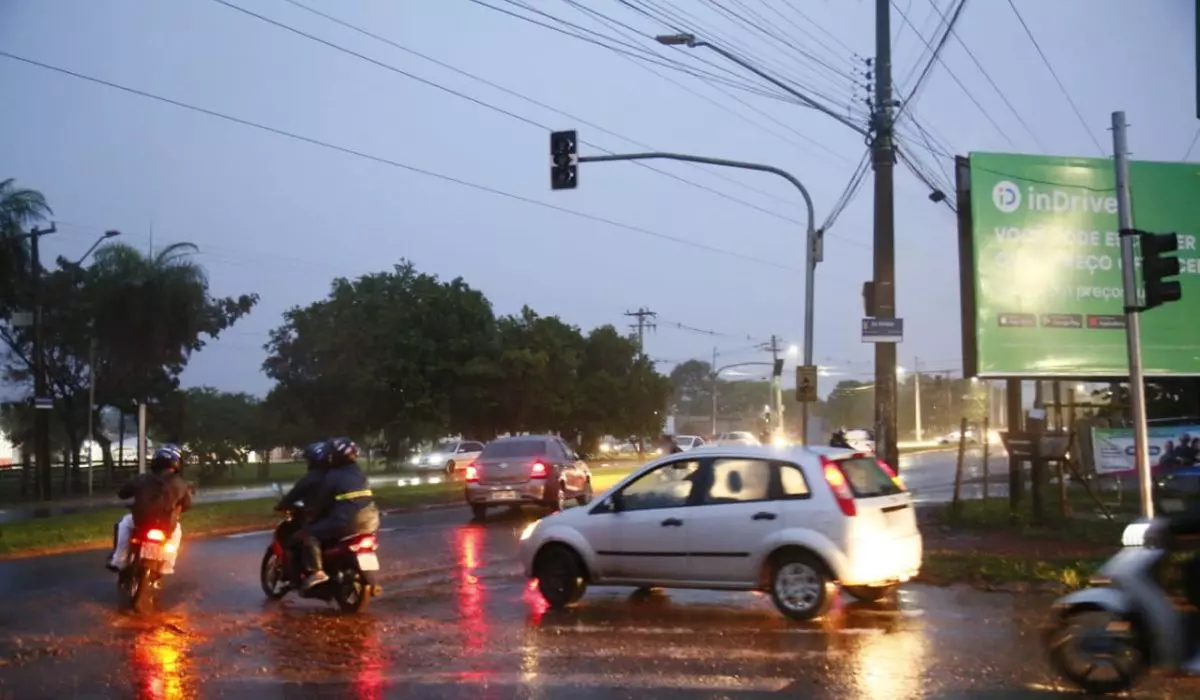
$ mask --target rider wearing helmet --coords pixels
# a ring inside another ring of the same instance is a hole
[[[164,443],[156,451],[151,460],[149,473],[140,474],[118,490],[118,499],[133,499],[130,512],[116,525],[113,555],[108,563],[108,569],[116,571],[125,566],[128,555],[128,547],[135,527],[147,528],[155,526],[172,533],[165,549],[167,557],[162,574],[173,574],[182,534],[179,524],[179,515],[191,507],[191,486],[180,476],[183,460],[182,450],[174,444]]]
[[[357,464],[358,446],[348,438],[334,438],[329,444],[332,460],[321,486],[318,502],[321,518],[309,526],[305,543],[306,565],[310,573],[301,586],[306,589],[327,581],[328,577],[323,570],[322,555],[322,544],[355,534],[375,533],[378,529],[380,519],[367,478]]]

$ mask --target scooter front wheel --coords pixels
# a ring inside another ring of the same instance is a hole
[[[1052,622],[1046,636],[1051,666],[1066,680],[1090,694],[1113,694],[1130,690],[1150,669],[1150,661],[1143,629],[1135,622],[1113,612],[1091,608],[1066,611]]]

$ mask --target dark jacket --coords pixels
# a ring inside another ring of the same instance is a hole
[[[326,474],[323,470],[311,469],[303,475],[281,499],[276,508],[282,509],[291,508],[299,501],[303,501],[306,513],[309,518],[317,518],[324,514],[320,510],[321,488]]]
[[[367,477],[355,462],[326,470],[319,492],[317,501],[319,509],[329,520],[348,525],[356,521],[360,511],[369,508],[374,511],[374,502]]]
[[[131,509],[135,525],[154,524],[164,524],[173,529],[178,522],[179,515],[190,508],[192,491],[190,485],[176,472],[161,475],[152,473],[140,474],[121,487],[117,494],[118,498],[134,500]]]

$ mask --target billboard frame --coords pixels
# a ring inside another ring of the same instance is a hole
[[[972,201],[971,160],[969,156],[955,156],[955,171],[961,319],[961,345],[963,377],[977,377],[982,380],[1048,381],[1061,381],[1098,383],[1128,383],[1130,373],[1108,375],[1090,374],[1056,374],[1000,373],[981,376],[979,372],[978,339],[978,299],[976,293],[976,282],[974,232],[974,219],[971,205]],[[1167,380],[1196,378],[1200,376],[1200,370],[1194,373],[1147,374],[1144,379],[1149,383]]]

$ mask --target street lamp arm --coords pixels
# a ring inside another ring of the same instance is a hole
[[[725,370],[749,366],[774,366],[772,362],[754,361],[750,361],[748,362],[734,363],[717,368],[713,373],[714,376],[718,375]]]
[[[648,153],[619,154],[588,156],[580,156],[577,162],[603,162],[633,160],[647,160],[658,159],[673,160],[771,173],[787,180],[800,191],[807,207],[807,230],[811,235],[815,230],[815,218],[813,201],[806,187],[795,177],[783,169],[768,165],[741,161],[666,152],[650,152]]]
[[[743,59],[718,46],[705,41],[693,41],[687,44],[690,47],[704,47],[710,49],[780,88],[798,99],[804,104],[832,118],[866,138],[871,138],[868,130],[797,90],[793,87],[756,67]]]

